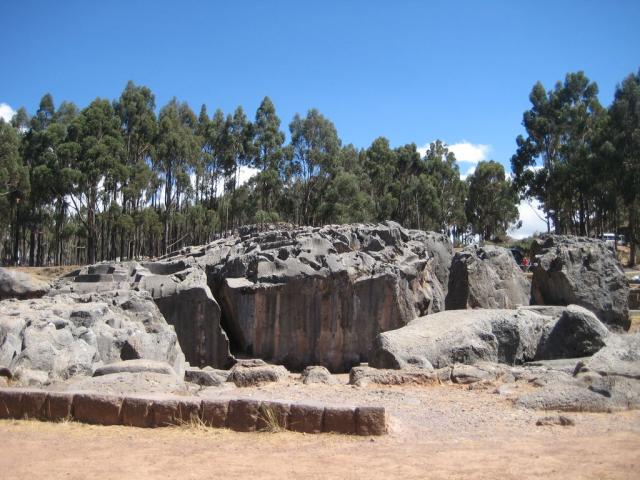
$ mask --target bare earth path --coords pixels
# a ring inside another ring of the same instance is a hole
[[[0,476],[1,480],[48,478],[81,479],[90,478],[129,479],[167,478],[191,479],[210,478],[258,478],[277,479],[300,478],[351,478],[380,479],[398,478],[487,479],[567,478],[574,479],[640,479],[640,411],[605,414],[568,414],[577,424],[571,427],[537,427],[534,421],[545,413],[515,409],[506,399],[486,391],[471,391],[457,387],[370,387],[359,389],[346,386],[309,388],[291,384],[245,390],[248,396],[271,397],[322,397],[332,392],[336,402],[362,401],[386,403],[392,415],[390,435],[376,438],[286,433],[236,433],[231,431],[180,427],[151,430],[123,427],[90,426],[72,423],[50,424],[33,421],[0,420]]]

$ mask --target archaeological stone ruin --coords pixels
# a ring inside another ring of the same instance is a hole
[[[533,387],[512,397],[514,408],[601,411],[640,407],[640,333],[629,333],[628,282],[612,251],[599,240],[546,234],[535,242],[533,275],[527,279],[505,247],[472,245],[455,252],[446,235],[405,229],[393,222],[315,227],[279,225],[242,227],[233,235],[199,246],[189,247],[154,260],[101,263],[83,267],[48,284],[22,273],[0,268],[0,418],[29,416],[48,420],[68,416],[91,423],[161,426],[196,418],[215,425],[249,432],[264,427],[264,409],[284,427],[296,431],[380,434],[388,431],[385,408],[368,405],[311,405],[282,400],[244,398],[241,392],[259,385],[293,381],[311,388],[333,388],[347,382],[353,385],[492,385],[500,392],[525,384]]]

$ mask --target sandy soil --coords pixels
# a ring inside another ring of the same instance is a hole
[[[507,396],[495,394],[491,388],[480,391],[453,386],[395,387],[306,386],[292,382],[287,384],[242,389],[242,395],[257,398],[283,398],[315,400],[332,403],[385,404],[391,415],[391,433],[377,438],[330,435],[307,435],[292,433],[236,433],[231,431],[184,427],[149,430],[126,427],[100,427],[72,423],[50,424],[33,421],[0,421],[0,475],[1,479],[50,478],[83,479],[88,477],[116,479],[181,478],[357,478],[380,479],[398,478],[487,479],[567,478],[576,479],[637,479],[640,466],[640,411],[605,414],[567,414],[576,424],[569,427],[535,425],[537,418],[554,412],[535,412],[513,408]],[[237,395],[241,390],[207,389],[200,392],[202,396]]]

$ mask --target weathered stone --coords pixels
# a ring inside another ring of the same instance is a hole
[[[221,399],[204,399],[202,402],[202,419],[205,424],[217,428],[224,428],[227,424],[227,418],[229,407],[229,401]]]
[[[94,371],[93,376],[99,376],[120,373],[132,373],[149,372],[175,376],[176,374],[172,367],[168,363],[144,359],[136,359],[112,363],[99,367]]]
[[[532,284],[532,296],[537,304],[562,305],[576,304],[588,309],[610,328],[616,330],[628,330],[630,325],[628,309],[629,285],[623,270],[613,253],[603,241],[583,237],[544,235],[539,241],[536,248],[535,263]]]
[[[608,329],[598,320],[596,316],[587,309],[574,305],[562,309],[558,319],[543,337],[536,358],[542,360],[564,358],[575,358],[593,355],[605,345],[606,338],[609,334]]]
[[[355,409],[351,407],[326,407],[324,413],[322,431],[343,434],[356,434],[356,416]]]
[[[483,247],[470,246],[455,254],[451,264],[446,305],[446,310],[464,309],[468,308],[509,309],[529,304],[530,296],[530,285],[515,261],[510,251],[506,248],[488,245]]]
[[[90,393],[76,393],[73,399],[73,412],[74,418],[81,422],[105,425],[117,425],[121,423],[120,416],[120,412],[122,401],[122,397],[102,395]]]
[[[50,285],[27,274],[19,271],[13,271],[0,267],[0,300],[12,298],[19,299],[29,299],[42,297],[48,292]]]
[[[506,369],[497,364],[494,364],[486,362],[479,362],[473,365],[455,364],[452,369],[450,378],[454,383],[463,384],[468,384],[485,381],[492,381],[497,379],[506,373]]]
[[[142,275],[138,272],[139,277],[138,287],[149,291],[168,323],[174,326],[187,360],[195,366],[211,365],[220,368],[229,368],[234,362],[229,350],[229,341],[221,325],[221,314],[219,304],[214,298],[208,285],[206,275],[200,268],[187,265],[181,261],[145,263],[144,267],[150,271],[152,275]]]
[[[154,400],[153,405],[154,426],[159,427],[187,424],[194,420],[200,419],[201,411],[201,402],[199,399],[181,398],[161,398]]]
[[[313,364],[322,365],[333,371],[346,371],[352,366],[366,360],[370,343],[377,333],[399,327],[416,316],[443,309],[445,288],[434,271],[449,267],[440,268],[441,258],[430,252],[430,246],[439,241],[450,251],[450,244],[445,237],[431,238],[424,233],[405,230],[392,222],[378,225],[348,225],[261,232],[249,232],[239,238],[224,239],[214,243],[202,256],[194,257],[194,261],[206,267],[210,285],[222,308],[222,323],[238,353],[257,356],[293,369],[300,369]]]
[[[471,364],[481,361],[498,362],[512,364],[534,359],[545,325],[551,323],[552,319],[527,310],[463,310],[447,311],[415,319],[403,328],[383,333],[376,338],[371,354],[370,367],[398,369],[427,362],[437,368],[458,363]]]
[[[310,366],[305,368],[301,375],[301,379],[305,385],[310,384],[322,384],[333,385],[338,383],[337,381],[325,367],[319,366]]]
[[[370,383],[386,385],[400,385],[407,384],[430,385],[438,382],[437,376],[433,370],[417,369],[410,368],[400,370],[371,368],[366,366],[354,367],[350,370],[349,380],[349,384],[359,386],[364,386]]]
[[[22,409],[21,400],[23,393],[21,389],[0,389],[0,418],[22,418]]]
[[[173,328],[166,323],[148,293],[123,290],[89,294],[60,293],[56,290],[44,298],[24,301],[8,300],[0,302],[0,364],[10,368],[19,384],[39,386],[74,377],[90,375],[99,367],[98,373],[119,367],[104,366],[125,360],[141,359],[168,363],[177,373],[182,374],[184,359]]]
[[[73,413],[73,404],[74,394],[65,392],[48,392],[46,398],[43,410],[45,418],[50,421],[58,421],[70,419]]]
[[[44,408],[47,396],[47,392],[42,390],[24,390],[21,398],[22,414],[22,418],[37,419],[41,419],[45,418]]]
[[[305,433],[322,433],[324,412],[324,407],[316,405],[304,404],[292,404],[290,408],[289,425],[289,429],[295,431]]]
[[[228,377],[228,373],[221,375],[219,370],[205,370],[194,367],[188,367],[185,371],[185,381],[203,386],[219,386],[226,382]]]
[[[238,399],[229,401],[229,407],[226,426],[232,430],[244,432],[255,431],[257,428],[257,423],[260,412],[260,401],[247,399]]]
[[[280,365],[259,365],[255,366],[245,363],[237,363],[231,370],[228,381],[233,382],[236,386],[243,387],[251,386],[263,383],[280,381],[288,377],[289,373],[286,368]]]
[[[276,432],[288,429],[290,410],[290,405],[286,403],[270,401],[263,401],[260,406],[260,412],[257,421],[257,430],[262,431],[267,431]]]
[[[516,405],[523,407],[542,410],[605,412],[611,410],[613,406],[607,397],[582,386],[574,384],[561,382],[563,383],[553,383],[521,396],[516,400]]]
[[[554,416],[547,416],[539,418],[536,422],[537,427],[538,426],[574,426],[575,422],[570,418],[563,415],[556,415]]]
[[[377,407],[370,406],[366,407],[360,407],[356,408],[355,416],[356,420],[356,433],[359,435],[363,435],[367,436],[372,435],[383,435],[387,433],[387,421],[386,412],[384,407]]]
[[[601,349],[590,358],[584,359],[576,366],[576,372],[585,371],[594,371],[602,375],[627,377],[640,381],[640,333],[632,334],[615,334],[609,335],[606,339],[606,346]]]
[[[123,425],[146,428],[154,426],[153,399],[140,397],[125,397],[123,400],[121,410]]]

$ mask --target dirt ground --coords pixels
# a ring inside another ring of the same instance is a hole
[[[293,433],[243,433],[194,427],[177,427],[151,430],[128,427],[89,426],[70,422],[55,424],[21,420],[0,420],[0,476],[3,480],[32,478],[75,479],[95,478],[123,479],[179,478],[184,479],[217,478],[258,478],[425,479],[525,479],[532,478],[611,479],[637,479],[640,468],[640,411],[596,414],[578,413],[565,414],[575,422],[575,426],[536,426],[536,419],[555,412],[537,412],[515,408],[508,399],[490,390],[476,391],[456,386],[370,387],[359,388],[343,385],[331,387],[292,383],[243,389],[243,396],[259,398],[315,399],[338,404],[385,404],[391,416],[389,435],[382,437],[357,437],[334,435],[308,435]],[[200,394],[208,397],[231,395],[230,391],[207,389]]]

